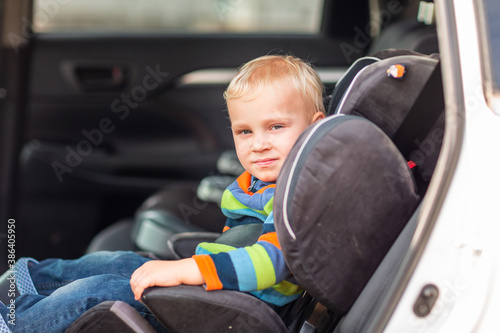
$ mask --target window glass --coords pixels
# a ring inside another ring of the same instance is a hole
[[[485,0],[485,8],[487,20],[487,27],[490,40],[489,39],[491,54],[491,60],[493,83],[497,91],[500,90],[500,19],[499,21],[500,13],[500,1],[496,0]]]
[[[34,11],[33,24],[35,32],[54,32],[97,31],[139,32],[150,31],[177,33],[264,33],[268,32],[314,34],[319,32],[320,28],[323,0],[34,0]]]

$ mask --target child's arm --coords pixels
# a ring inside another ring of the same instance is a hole
[[[266,289],[275,285],[290,277],[290,271],[286,265],[274,227],[273,213],[271,212],[263,226],[263,233],[255,244],[241,248],[234,248],[230,251],[213,251],[214,249],[210,243],[199,243],[196,253],[193,257],[196,261],[205,281],[206,289],[213,290],[226,289],[244,291],[253,291]]]
[[[158,286],[165,286],[163,287],[176,286],[181,284],[194,285],[201,285],[205,283],[200,271],[194,259],[190,258],[185,259],[168,261],[164,260],[155,260],[147,262],[140,267],[132,274],[130,284],[136,300],[139,300],[144,290],[149,287]]]

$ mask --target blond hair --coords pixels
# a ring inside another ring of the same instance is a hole
[[[325,110],[323,102],[323,85],[318,75],[309,63],[290,55],[267,55],[255,59],[243,65],[239,70],[236,76],[230,83],[224,94],[224,98],[226,103],[230,100],[244,97],[251,99],[256,97],[265,89],[279,89],[292,86],[303,96],[305,102],[314,104],[315,112],[319,111],[325,114]]]

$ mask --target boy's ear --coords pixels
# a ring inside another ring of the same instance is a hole
[[[319,111],[314,114],[312,119],[312,123],[314,123],[320,120],[325,118],[325,114]]]

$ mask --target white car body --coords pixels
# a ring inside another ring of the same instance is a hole
[[[500,229],[500,100],[489,86],[489,49],[484,46],[484,20],[478,9],[479,1],[468,0],[436,1],[437,23],[440,43],[447,116],[446,129],[441,156],[422,207],[419,225],[414,236],[405,263],[406,272],[401,273],[401,286],[392,294],[393,312],[374,325],[374,329],[386,332],[408,333],[417,332],[496,332],[500,331]],[[438,288],[438,296],[427,316],[417,316],[414,306],[424,287],[430,284]]]

